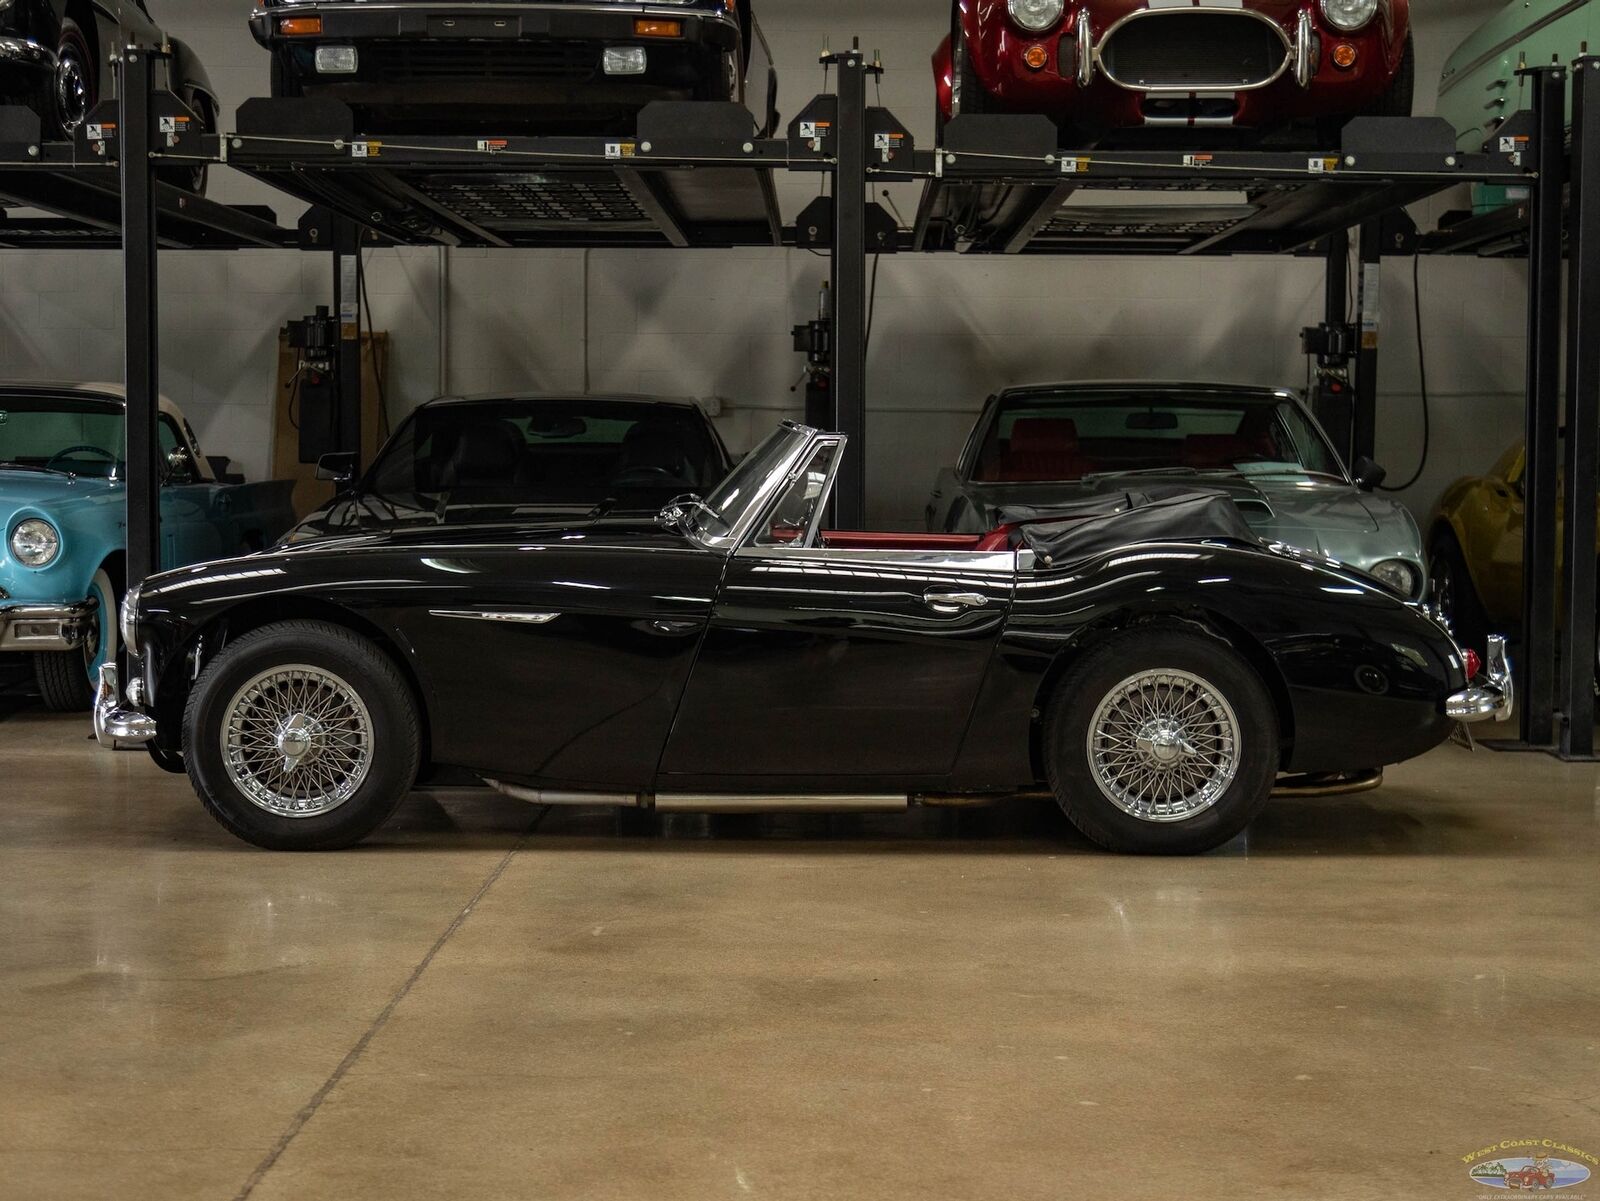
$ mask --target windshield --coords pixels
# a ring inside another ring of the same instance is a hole
[[[68,472],[76,475],[112,478],[121,475],[125,456],[124,411],[120,404],[89,398],[11,396],[0,396],[0,464]]]
[[[1114,392],[1064,395],[1032,394],[1003,398],[972,466],[972,479],[981,482],[1072,482],[1099,475],[1136,472],[1322,475],[1343,481],[1347,478],[1333,451],[1298,404],[1283,396],[1198,393],[1192,398],[1171,390],[1141,394],[1123,388]]]
[[[565,505],[588,508],[613,500],[638,501],[639,507],[654,513],[670,496],[716,486],[725,471],[724,452],[699,412],[689,407],[575,399],[503,399],[439,404],[419,410],[384,448],[362,484],[362,492],[388,498],[447,496],[452,505]]]
[[[802,429],[785,423],[747,456],[692,515],[693,532],[710,541],[726,539],[738,530],[753,506],[759,503],[764,485],[772,474],[787,462],[807,436]]]

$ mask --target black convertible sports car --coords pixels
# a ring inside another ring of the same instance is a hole
[[[217,97],[201,64],[190,49],[155,26],[144,0],[8,0],[0,5],[0,97],[5,102],[29,104],[40,115],[45,135],[71,137],[99,101],[113,97],[113,77],[107,60],[114,49],[131,41],[146,45],[171,44],[173,56],[162,63],[170,78],[156,80],[183,100],[210,132],[216,131]]]
[[[406,0],[396,3],[369,3],[364,0],[266,0],[250,17],[253,36],[273,53],[273,96],[341,99],[353,109],[362,133],[632,133],[638,110],[654,100],[716,100],[748,103],[765,133],[776,127],[776,75],[749,0],[656,0],[574,3],[569,0]]]
[[[318,473],[351,484],[342,495],[309,515],[285,537],[287,542],[385,527],[657,514],[671,498],[686,492],[709,492],[734,466],[726,447],[702,408],[693,401],[638,396],[498,395],[438,399],[419,407],[399,426],[360,482],[343,480],[347,456],[327,456]]]
[[[1280,771],[1339,771],[1419,756],[1446,738],[1453,721],[1510,716],[1509,680],[1500,643],[1483,674],[1436,620],[1374,578],[1260,543],[1226,497],[1180,492],[1096,498],[1071,514],[969,536],[832,533],[821,528],[845,439],[786,422],[706,498],[680,497],[654,520],[522,521],[334,535],[248,557],[154,576],[125,600],[121,632],[138,665],[123,701],[114,665],[103,670],[94,726],[103,745],[147,745],[160,766],[187,773],[205,806],[238,837],[274,849],[329,849],[357,843],[385,821],[428,765],[464,766],[506,792],[535,802],[635,806],[659,810],[878,809],[1011,793],[1046,781],[1073,822],[1096,843],[1123,851],[1182,853],[1212,849],[1242,831],[1267,801]]]

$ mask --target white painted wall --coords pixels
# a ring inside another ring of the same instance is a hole
[[[1316,262],[1288,260],[1035,259],[1008,261],[902,256],[882,260],[870,367],[869,504],[876,523],[915,526],[937,467],[954,455],[985,395],[1007,384],[1055,378],[1223,378],[1252,383],[1303,383],[1297,331],[1320,318],[1321,270]],[[804,252],[757,250],[728,252],[591,252],[512,252],[455,251],[450,273],[448,375],[453,391],[579,388],[585,379],[584,313],[587,306],[591,387],[718,396],[731,402],[722,423],[730,444],[741,450],[800,405],[789,327],[812,316],[827,262]],[[328,263],[322,256],[260,251],[235,254],[164,253],[161,262],[163,387],[188,411],[210,452],[230,454],[256,476],[266,469],[278,326],[328,300]],[[1435,431],[1429,470],[1405,499],[1422,513],[1453,476],[1487,465],[1519,431],[1523,371],[1525,271],[1521,265],[1463,260],[1422,264],[1423,305]],[[0,374],[17,378],[118,378],[120,374],[120,261],[111,253],[0,253]],[[882,99],[924,141],[933,135],[929,55],[948,23],[942,0],[756,0],[784,77],[784,108],[791,113],[822,86],[816,58],[826,38],[838,49],[855,33],[886,60]],[[390,398],[395,417],[432,394],[438,374],[438,254],[430,248],[371,252],[368,275],[376,325],[394,335]],[[1398,482],[1411,475],[1421,446],[1410,264],[1390,262],[1384,278],[1385,326],[1381,374],[1380,453]],[[267,60],[246,32],[246,0],[151,0],[155,16],[199,50],[227,102],[267,92]],[[1439,67],[1449,50],[1497,5],[1495,0],[1432,1],[1417,11],[1421,111],[1429,111]],[[216,199],[270,205],[291,222],[300,206],[226,170],[212,184]],[[781,184],[786,217],[815,195],[815,179],[800,176]],[[901,190],[895,201],[909,218],[916,194]]]

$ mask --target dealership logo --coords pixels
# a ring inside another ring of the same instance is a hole
[[[1548,1139],[1508,1139],[1463,1156],[1463,1161],[1469,1165],[1469,1177],[1477,1185],[1509,1191],[1546,1191],[1572,1188],[1589,1180],[1593,1169],[1600,1166],[1600,1159],[1582,1149]]]

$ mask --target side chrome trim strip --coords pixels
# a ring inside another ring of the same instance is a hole
[[[561,617],[560,613],[540,613],[480,610],[456,610],[434,609],[429,611],[430,615],[441,618],[512,624],[541,625],[549,624]]]

